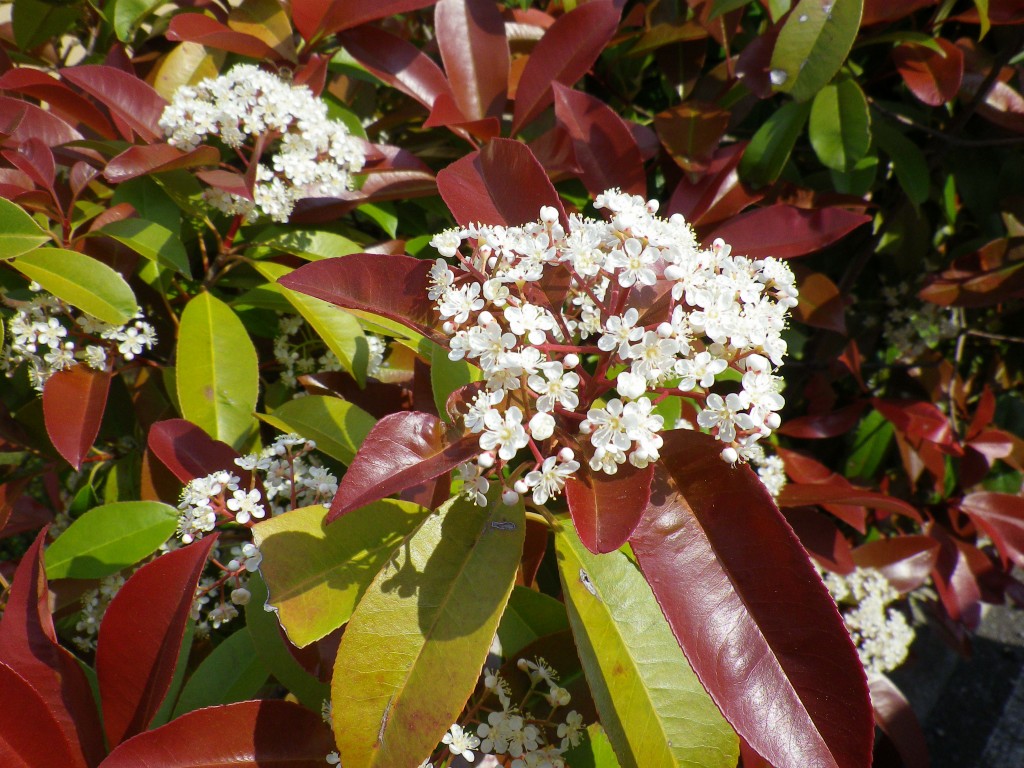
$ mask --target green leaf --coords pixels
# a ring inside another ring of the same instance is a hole
[[[261,420],[285,432],[294,432],[305,438],[315,440],[319,450],[347,465],[351,462],[359,447],[375,423],[375,419],[356,405],[337,397],[312,395],[287,402],[270,414],[257,414]]]
[[[259,384],[259,375],[256,351],[242,322],[226,304],[208,293],[201,293],[190,300],[182,315],[176,354],[177,361],[176,382],[178,398],[183,416],[206,431],[210,436],[232,445],[236,450],[243,451],[255,436],[257,425],[255,414]]]
[[[175,270],[186,277],[192,278],[187,254],[178,234],[157,223],[137,218],[131,218],[113,222],[103,227],[99,232],[115,239],[145,258]]]
[[[347,237],[332,232],[320,230],[287,229],[275,226],[262,231],[253,245],[266,247],[282,253],[292,254],[311,261],[342,256],[360,252],[365,248]]]
[[[338,359],[344,369],[353,375],[361,387],[365,385],[366,375],[369,361],[369,345],[358,320],[351,314],[323,300],[279,286],[285,297],[305,319]]]
[[[752,0],[712,0],[711,5],[711,11],[708,17],[708,21],[712,21],[717,18],[730,12],[743,7],[749,4]]]
[[[379,226],[389,237],[393,238],[397,236],[397,232],[398,218],[394,212],[393,206],[387,203],[376,204],[366,203],[357,208],[357,211],[368,218]]]
[[[974,4],[978,12],[980,27],[979,42],[986,36],[991,26],[989,14],[989,0],[974,0]]]
[[[561,602],[547,595],[523,586],[515,586],[497,631],[504,658],[514,657],[520,650],[541,637],[569,629],[565,607]]]
[[[46,290],[79,309],[103,321],[116,325],[126,324],[138,310],[134,294],[128,284],[115,270],[91,257],[75,251],[46,247],[19,256],[14,263],[16,269],[39,284]]]
[[[507,506],[493,502],[484,509],[458,496],[430,515],[397,551],[395,559],[378,574],[352,616],[340,644],[333,676],[332,697],[335,735],[343,764],[368,768],[418,765],[432,750],[457,717],[474,688],[512,587],[522,551],[525,525],[523,505]]]
[[[569,750],[565,755],[566,763],[574,768],[621,768],[619,763],[606,733],[599,723],[594,723],[586,729],[587,738],[579,745]]]
[[[772,183],[778,178],[789,159],[795,144],[802,132],[811,110],[810,104],[791,102],[784,105],[771,115],[757,131],[746,148],[739,166],[740,175],[754,186],[761,186]]]
[[[173,718],[203,707],[221,705],[256,698],[257,693],[267,680],[269,673],[256,651],[252,636],[247,627],[242,627],[223,641],[209,654],[192,674],[181,693],[174,708]]]
[[[267,589],[258,571],[250,576],[247,586],[251,594],[251,598],[245,609],[245,621],[258,656],[271,675],[297,697],[302,704],[315,711],[320,711],[323,702],[330,697],[330,688],[305,670],[287,646],[275,613],[264,608],[267,598]]]
[[[161,4],[161,0],[117,0],[113,12],[113,26],[118,39],[123,42],[131,41],[137,24],[154,9]]]
[[[12,2],[11,19],[15,41],[21,50],[30,50],[53,38],[59,37],[73,24],[79,19],[81,11],[76,3],[60,4],[38,0],[20,0],[16,3]]]
[[[343,516],[329,525],[324,524],[327,510],[322,504],[301,508],[261,522],[253,528],[254,541],[262,553],[261,571],[270,595],[269,602],[277,611],[278,617],[290,640],[298,647],[305,647],[347,622],[367,587],[404,538],[421,522],[427,510],[408,502],[386,499],[368,505]]]
[[[930,175],[927,163],[921,151],[915,143],[905,137],[903,133],[883,120],[876,119],[873,124],[873,135],[877,145],[890,157],[897,180],[909,199],[917,206],[928,199],[930,188]]]
[[[195,635],[195,621],[190,619],[186,623],[184,636],[179,651],[172,680],[164,699],[149,725],[149,729],[155,729],[169,721],[172,715],[174,704],[182,687],[188,667],[188,662]],[[97,703],[99,701],[97,683],[96,690]]]
[[[623,768],[653,768],[687,766],[694,768],[733,768],[739,758],[738,739],[696,677],[672,633],[651,590],[637,566],[621,551],[596,556],[586,549],[568,523],[556,530],[555,545],[569,620],[602,723]]]
[[[809,139],[822,165],[838,171],[851,170],[857,162],[866,155],[871,143],[871,127],[867,101],[856,80],[847,78],[824,87],[814,97],[809,120]]]
[[[778,91],[789,93],[798,101],[806,101],[812,97],[835,76],[846,59],[858,32],[863,9],[863,0],[800,0],[785,21],[777,39],[770,64],[772,81]]]
[[[86,512],[69,526],[46,551],[45,560],[47,574],[51,579],[64,578],[97,579],[109,575],[138,562],[152,553],[174,533],[179,515],[176,509],[164,503],[152,501],[124,501],[96,507]]]
[[[437,410],[445,421],[451,421],[446,408],[448,397],[455,391],[464,385],[482,380],[482,372],[480,368],[465,360],[453,361],[448,358],[448,350],[438,345],[434,345],[430,368],[431,384],[434,400]]]
[[[850,479],[867,481],[873,479],[883,461],[895,434],[893,426],[879,411],[872,410],[862,418],[853,437],[853,444],[848,456],[844,474]]]
[[[49,235],[19,206],[4,198],[0,198],[0,259],[7,259],[19,256],[35,249],[50,239]]]
[[[173,232],[181,232],[181,211],[175,202],[153,177],[141,176],[118,184],[111,199],[110,204],[130,203],[141,219],[157,223]]]

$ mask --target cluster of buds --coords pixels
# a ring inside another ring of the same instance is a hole
[[[27,301],[18,301],[6,296],[5,302],[15,307],[15,313],[8,321],[10,342],[3,351],[0,366],[10,377],[21,364],[26,365],[30,382],[36,390],[41,392],[47,380],[55,373],[81,363],[95,370],[112,370],[121,361],[129,361],[153,348],[156,342],[156,331],[140,312],[128,324],[112,325],[80,312],[58,298],[45,292],[33,282],[29,288],[38,295]]]
[[[462,415],[466,429],[479,435],[481,456],[460,470],[466,494],[480,502],[495,474],[492,469],[509,463],[525,448],[532,454],[533,467],[504,490],[507,501],[531,491],[537,505],[558,493],[580,465],[576,455],[582,452],[592,471],[613,474],[626,463],[642,469],[659,458],[665,419],[657,407],[670,396],[693,400],[697,423],[723,443],[722,458],[731,463],[752,457],[756,444],[780,425],[781,380],[775,373],[787,350],[781,333],[797,297],[793,273],[783,261],[772,258],[754,260],[731,254],[729,245],[717,239],[710,249],[699,248],[692,230],[678,213],[667,219],[656,217],[657,203],[610,189],[596,198],[595,206],[608,212],[607,222],[572,215],[564,228],[554,207],[542,207],[538,221],[515,227],[472,225],[439,233],[430,242],[441,256],[431,269],[429,292],[449,340],[449,358],[474,362],[483,371],[483,384]]]
[[[248,167],[255,163],[252,199],[220,189],[207,190],[206,197],[213,206],[230,215],[241,215],[250,221],[263,214],[278,222],[287,222],[299,198],[337,196],[352,188],[352,175],[362,169],[366,158],[361,141],[351,135],[343,123],[328,119],[327,105],[305,86],[297,86],[253,65],[237,65],[224,75],[179,88],[159,121],[170,144],[190,151],[207,137],[218,137],[226,146],[239,152]]]

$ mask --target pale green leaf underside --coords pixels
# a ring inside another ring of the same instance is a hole
[[[305,438],[315,440],[319,450],[345,464],[350,464],[359,447],[375,423],[375,419],[356,405],[336,397],[312,395],[286,402],[270,414],[258,414],[260,419],[285,432],[294,432]]]

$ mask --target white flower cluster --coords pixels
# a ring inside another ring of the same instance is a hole
[[[562,722],[556,723],[553,717],[556,710],[569,704],[571,699],[569,692],[558,684],[558,675],[542,658],[531,660],[520,658],[516,666],[530,676],[531,686],[520,704],[512,703],[509,685],[496,671],[485,669],[483,675],[484,698],[475,709],[487,712],[485,720],[476,725],[475,732],[460,724],[453,724],[442,740],[452,755],[473,763],[477,752],[503,756],[501,764],[516,768],[564,768],[563,753],[578,745],[585,727],[581,715],[574,710],[569,711]],[[546,717],[540,719],[524,708],[531,699],[542,700],[549,710]],[[493,695],[500,708],[483,706]],[[430,768],[432,764],[425,760],[419,768]]]
[[[336,355],[329,349],[320,337],[313,332],[301,316],[295,315],[281,315],[279,322],[279,332],[274,341],[273,350],[275,358],[282,367],[281,381],[291,388],[298,387],[297,376],[318,371],[342,371],[342,366]],[[365,337],[369,348],[367,367],[367,376],[374,377],[381,371],[386,347],[384,339],[379,336],[367,333]]]
[[[897,668],[905,659],[915,634],[903,613],[889,606],[900,599],[900,595],[879,571],[869,568],[857,568],[847,576],[827,572],[822,576],[826,586],[841,610],[845,624],[855,644],[862,663],[868,672],[881,674]]]
[[[954,310],[913,298],[909,284],[902,283],[896,286],[886,286],[881,290],[886,307],[884,318],[883,334],[886,342],[897,351],[899,360],[910,362],[935,349],[942,342],[956,337],[961,332]]]
[[[762,483],[774,498],[778,497],[788,482],[785,470],[785,463],[781,456],[776,454],[768,455],[761,445],[754,445],[748,459],[752,466],[756,468],[757,475]]]
[[[268,504],[273,515],[292,509],[319,503],[328,505],[338,489],[337,478],[308,454],[315,449],[315,442],[291,433],[279,437],[259,454],[250,454],[234,460],[237,466],[253,474],[249,489],[239,487],[240,477],[224,469],[191,481],[184,488],[179,506],[177,534],[186,545],[214,530],[219,521],[231,521],[246,526],[252,519],[266,517]],[[257,472],[261,477],[264,494],[256,486]]]
[[[79,619],[75,625],[75,636],[71,639],[79,649],[85,652],[95,651],[97,646],[98,632],[103,617],[109,604],[125,582],[124,576],[118,572],[101,579],[97,587],[84,593],[81,598],[81,610]]]
[[[222,566],[219,542],[212,550],[208,567],[215,573],[204,575],[200,580],[191,607],[191,617],[196,623],[195,629],[199,636],[208,636],[210,631],[229,623],[239,615],[237,607],[247,605],[252,596],[247,587],[247,576],[256,571],[261,563],[262,555],[254,544],[249,541],[232,546],[230,551],[231,559]]]
[[[111,325],[76,310],[56,297],[45,292],[33,282],[29,287],[39,295],[26,302],[16,302],[8,297],[5,301],[16,307],[16,312],[9,320],[9,341],[0,357],[0,368],[10,377],[21,364],[26,364],[30,383],[40,392],[52,374],[82,363],[96,370],[110,370],[117,362],[117,357],[129,362],[156,344],[156,331],[140,312],[126,325]]]
[[[668,396],[689,396],[700,405],[697,422],[724,443],[723,458],[730,462],[748,458],[754,445],[779,425],[781,379],[773,374],[787,350],[781,335],[789,309],[798,302],[793,273],[784,262],[771,258],[755,260],[731,255],[729,246],[717,240],[711,249],[700,249],[690,228],[678,214],[666,220],[656,216],[657,203],[611,189],[596,198],[595,207],[608,211],[608,222],[572,215],[565,230],[554,208],[542,207],[538,221],[515,227],[473,225],[440,233],[430,243],[440,254],[431,271],[428,297],[434,301],[448,337],[451,360],[470,359],[483,370],[484,385],[464,414],[464,425],[479,437],[482,454],[476,465],[461,468],[467,494],[479,500],[486,491],[488,471],[498,462],[509,462],[524,448],[531,450],[536,466],[505,494],[533,493],[537,504],[560,492],[566,477],[579,468],[573,448],[581,434],[591,443],[586,451],[591,469],[612,474],[627,461],[640,469],[659,458],[663,417],[654,410]],[[725,394],[711,391],[718,381],[729,378],[739,385]],[[458,259],[454,270],[445,259]]]
[[[308,197],[334,197],[352,188],[352,175],[363,168],[365,158],[362,143],[351,135],[343,123],[328,119],[327,105],[305,86],[295,86],[278,76],[253,65],[240,64],[218,77],[205,79],[195,86],[183,86],[176,91],[159,122],[171,145],[190,151],[208,136],[216,136],[231,149],[240,150],[247,147],[253,151],[249,161],[257,164],[252,200],[221,190],[209,190],[207,197],[211,204],[230,215],[241,214],[251,220],[262,214],[278,222],[287,222],[297,200]],[[273,151],[266,162],[260,162],[267,150]]]

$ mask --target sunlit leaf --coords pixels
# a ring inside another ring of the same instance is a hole
[[[809,122],[809,139],[820,161],[827,167],[840,171],[850,170],[867,152],[871,143],[871,126],[866,98],[855,80],[848,78],[824,87],[814,96]]]
[[[370,768],[417,764],[430,753],[459,713],[474,688],[513,584],[523,546],[524,514],[522,505],[506,506],[496,502],[484,508],[458,496],[424,521],[373,581],[350,620],[339,647],[332,684],[334,730],[342,763]],[[439,685],[438,670],[444,670],[444,683]]]
[[[327,510],[321,505],[302,508],[261,522],[253,528],[253,537],[263,556],[261,571],[269,592],[269,600],[290,640],[300,648],[323,637],[346,622],[368,586],[404,538],[421,522],[426,510],[412,503],[385,499],[364,506],[328,526],[325,521]]]
[[[286,432],[294,432],[308,439],[315,440],[319,450],[345,464],[350,464],[363,441],[376,423],[372,416],[350,402],[337,397],[311,395],[306,397],[290,400],[269,414],[259,414],[260,419]]]
[[[35,249],[50,239],[49,235],[41,229],[37,223],[19,206],[10,201],[0,197],[0,259],[7,259],[17,257]]]
[[[468,120],[477,120],[487,117],[500,117],[505,109],[509,67],[509,53],[503,20],[497,5],[487,0],[438,0],[435,9],[435,32],[442,59],[457,107]]]
[[[57,248],[40,248],[34,251],[20,255],[14,263],[15,268],[39,284],[46,290],[70,304],[102,321],[116,325],[126,324],[138,310],[134,294],[121,275],[110,267],[83,253]]]
[[[157,223],[137,218],[129,218],[106,225],[100,231],[127,246],[145,258],[170,268],[187,277],[191,277],[188,255],[182,243],[179,235]]]

